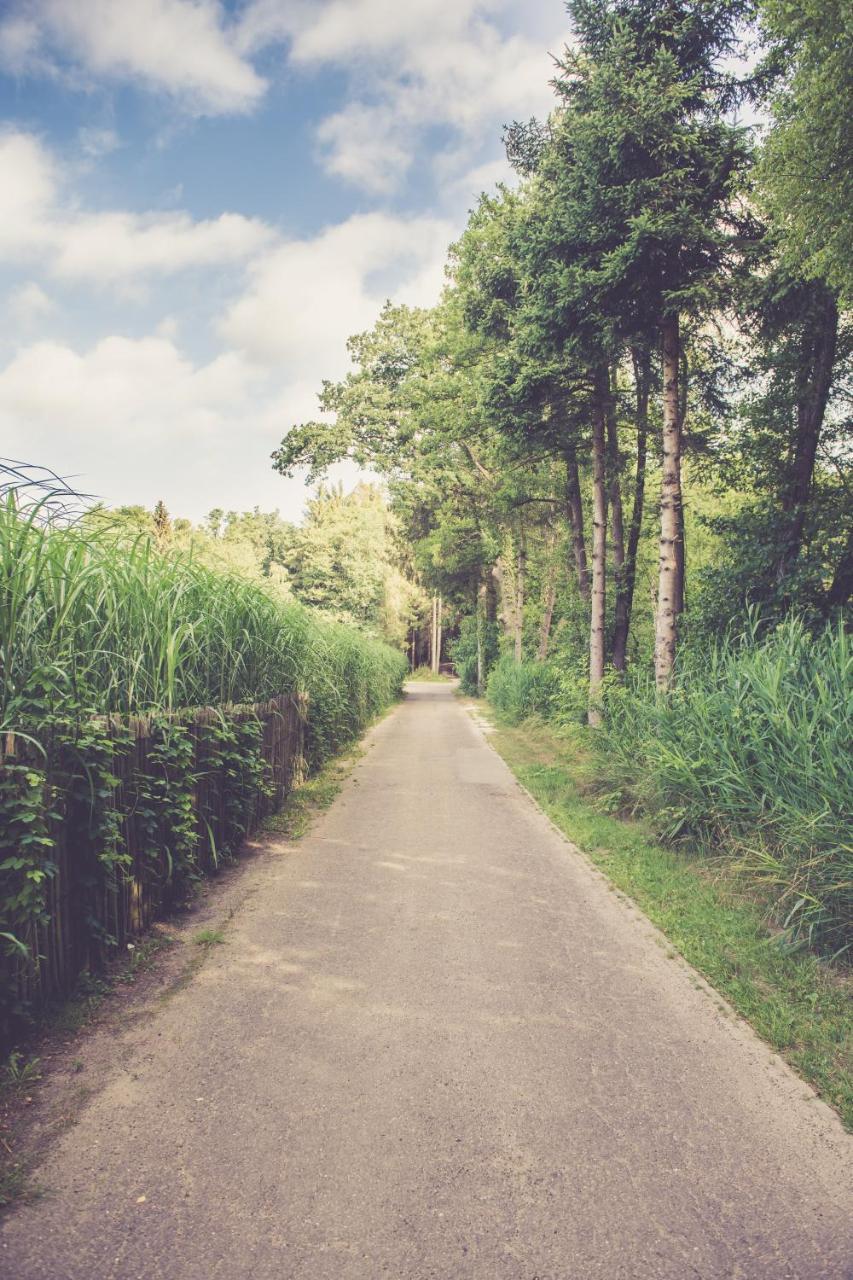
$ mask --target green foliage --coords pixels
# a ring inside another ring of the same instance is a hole
[[[499,659],[488,678],[487,695],[499,716],[512,725],[532,716],[548,717],[553,715],[558,703],[560,685],[558,671],[549,663],[516,662],[511,655],[506,654]]]
[[[348,495],[341,488],[321,489],[308,503],[304,524],[295,532],[288,563],[290,587],[299,600],[345,622],[349,622],[400,643],[422,602],[422,594],[401,571],[396,522],[381,491],[375,485],[360,484]]]
[[[193,740],[186,726],[175,720],[155,718],[150,725],[150,740],[145,770],[138,770],[133,778],[134,800],[133,809],[142,839],[141,855],[159,872],[162,887],[169,886],[172,895],[185,889],[200,877],[197,856],[199,838],[196,824],[194,800],[197,781]]]
[[[853,298],[853,174],[850,163],[853,135],[849,106],[853,87],[853,22],[849,5],[842,0],[763,0],[762,12],[771,43],[770,60],[789,69],[771,97],[773,120],[759,170],[759,191],[780,234],[786,259],[805,275],[828,281],[849,305]]]
[[[573,0],[569,6],[580,40],[579,48],[567,51],[555,85],[564,105],[554,120],[553,138],[544,149],[532,188],[531,222],[521,245],[532,284],[527,305],[531,322],[555,350],[580,346],[591,352],[619,336],[645,342],[666,316],[705,313],[717,299],[734,251],[738,177],[748,162],[745,132],[730,123],[723,111],[734,86],[716,70],[720,59],[737,46],[735,27],[745,6],[739,3],[697,4],[626,3],[622,0]]]
[[[460,691],[473,697],[484,692],[478,685],[478,678],[481,672],[483,679],[487,680],[498,658],[499,652],[499,630],[496,623],[487,621],[481,615],[469,616],[461,620],[458,637],[451,644],[451,654],[460,682]]]
[[[652,816],[660,833],[668,839],[689,838],[737,862],[748,879],[766,893],[790,938],[835,951],[848,947],[853,919],[853,849],[849,837],[849,815],[853,810],[853,702],[851,695],[853,664],[849,637],[840,626],[812,638],[801,622],[792,619],[761,640],[751,630],[742,638],[683,655],[672,699],[659,699],[648,681],[638,676],[625,687],[610,689],[605,728],[600,738],[600,764],[609,786]]]
[[[801,621],[790,620],[762,638],[758,617],[753,615],[751,627],[742,638],[684,649],[671,697],[660,697],[649,673],[635,672],[626,683],[609,676],[604,685],[605,724],[591,739],[598,764],[598,787],[615,803],[648,813],[661,839],[687,842],[735,864],[745,879],[768,903],[792,944],[806,944],[835,954],[850,947],[853,924],[853,857],[848,818],[853,809],[853,655],[848,634],[839,626],[813,637]],[[533,716],[564,724],[583,719],[586,690],[582,665],[562,654],[549,663],[515,663],[508,654],[500,660],[489,678],[488,697],[502,721],[513,726]]]
[[[20,764],[7,758],[0,768],[0,884],[0,952],[10,958],[27,954],[26,939],[33,925],[45,922],[47,903],[47,880],[57,872],[52,856],[55,845],[51,832],[51,822],[55,816],[51,808],[52,796],[44,770],[27,763]]]
[[[76,527],[49,527],[10,498],[0,508],[0,714],[5,753],[0,776],[0,1023],[7,1025],[22,1013],[17,972],[38,985],[39,949],[52,926],[50,889],[58,841],[66,852],[61,892],[83,935],[64,941],[67,970],[98,966],[160,906],[183,896],[206,870],[235,855],[273,791],[263,750],[264,725],[241,703],[262,703],[289,693],[307,694],[306,756],[315,766],[349,742],[399,693],[407,665],[402,654],[353,628],[335,624],[254,581],[205,568],[187,551],[157,548],[151,537],[129,538],[92,522]],[[146,741],[143,757],[136,750],[139,735]]]

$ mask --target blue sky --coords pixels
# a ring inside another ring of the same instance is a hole
[[[508,175],[499,137],[503,123],[549,110],[551,61],[565,40],[565,15],[560,0],[248,0],[7,0],[0,6],[0,279],[7,319],[0,341],[0,453],[53,467],[112,504],[164,500],[172,512],[199,518],[214,506],[243,509],[258,505],[298,519],[306,497],[303,484],[274,476],[268,456],[290,425],[314,415],[320,381],[346,372],[345,337],[371,325],[386,295],[418,305],[436,300],[445,253],[479,192]]]

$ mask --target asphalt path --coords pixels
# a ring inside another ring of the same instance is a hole
[[[130,1053],[117,1051],[117,1070],[55,1147],[40,1176],[49,1194],[11,1214],[0,1237],[0,1272],[17,1280],[455,1280],[835,1279],[853,1274],[849,1140],[829,1110],[671,954],[653,928],[552,828],[489,745],[485,733],[446,685],[419,685],[371,735],[364,756],[333,806],[299,844],[278,846],[248,871],[254,889],[195,979],[157,1011]]]

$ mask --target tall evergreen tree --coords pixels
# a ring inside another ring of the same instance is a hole
[[[737,82],[721,68],[725,58],[735,50],[748,5],[738,2],[709,4],[698,0],[574,0],[568,6],[578,38],[578,49],[566,53],[556,84],[563,104],[540,168],[555,188],[556,199],[546,218],[548,251],[544,258],[543,302],[556,305],[555,322],[574,334],[596,335],[600,341],[655,344],[660,352],[662,393],[662,475],[655,669],[658,685],[664,689],[671,679],[684,594],[682,537],[680,367],[685,327],[719,305],[744,225],[737,201],[740,177],[750,158],[745,133],[725,118],[737,94]]]

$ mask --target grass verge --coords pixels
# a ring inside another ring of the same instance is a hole
[[[327,761],[315,774],[305,781],[288,796],[281,810],[265,819],[262,827],[263,833],[283,836],[288,841],[298,840],[307,832],[316,816],[330,807],[355,764],[362,754],[360,746],[355,746],[342,755]]]
[[[847,1128],[853,1130],[853,1006],[850,977],[804,951],[791,951],[768,929],[763,905],[748,897],[729,868],[660,846],[644,822],[603,813],[594,793],[595,765],[580,733],[557,730],[539,721],[529,720],[516,727],[498,725],[489,740],[549,817],[619,889],[631,897],[688,963],[701,973],[779,1054],[785,1058],[838,1111]]]

